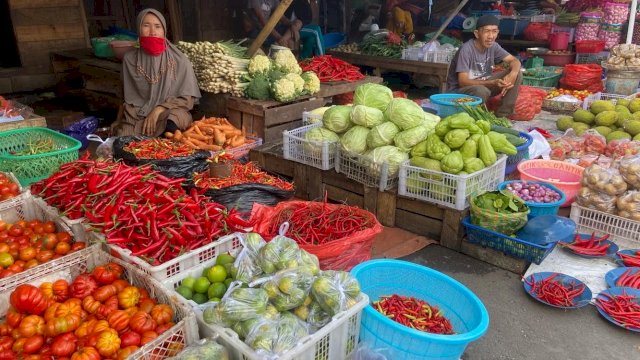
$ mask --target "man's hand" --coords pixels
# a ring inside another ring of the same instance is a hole
[[[167,109],[161,106],[156,106],[148,115],[144,121],[142,132],[146,135],[151,136],[155,136],[156,127],[159,115]]]

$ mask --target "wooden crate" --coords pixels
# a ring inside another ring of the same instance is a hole
[[[460,251],[464,229],[460,221],[467,215],[469,211],[459,211],[417,200],[405,198],[398,196],[395,190],[382,192],[375,188],[365,186],[331,170],[323,171],[319,169],[284,159],[282,155],[282,143],[278,142],[264,145],[250,151],[250,159],[255,162],[266,171],[292,179],[296,187],[295,197],[306,200],[322,200],[326,191],[327,199],[333,202],[341,202],[366,209],[376,215],[377,219],[385,226],[401,228],[439,241],[443,246]]]
[[[263,139],[265,143],[276,141],[282,139],[282,131],[292,129],[301,126],[302,122],[302,113],[325,105],[325,99],[318,97],[302,97],[293,102],[287,103],[282,103],[274,101],[265,101],[234,97],[227,98],[227,113],[229,121],[235,126],[239,128],[243,128],[249,133],[254,133],[259,137]]]
[[[24,120],[5,123],[0,123],[0,131],[14,130],[15,129],[29,127],[47,127],[46,119],[43,117],[38,115],[32,114],[30,117]]]

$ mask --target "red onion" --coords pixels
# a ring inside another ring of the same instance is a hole
[[[561,197],[559,193],[545,186],[538,184],[534,184],[523,182],[514,182],[506,185],[506,189],[520,197],[526,202],[539,203],[551,203],[559,201]]]

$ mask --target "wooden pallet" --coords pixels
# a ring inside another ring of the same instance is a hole
[[[238,97],[229,97],[227,100],[227,113],[229,121],[238,128],[243,128],[249,133],[253,133],[264,140],[265,143],[281,140],[282,136],[282,131],[289,130],[301,126],[302,122],[302,112],[309,111],[325,105],[325,99],[320,97],[302,97],[290,103],[282,103],[274,101],[266,101],[242,98]]]

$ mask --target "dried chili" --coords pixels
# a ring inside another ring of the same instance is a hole
[[[357,66],[352,65],[340,59],[335,58],[330,55],[323,55],[301,62],[300,64],[303,71],[312,71],[317,74],[321,82],[342,81],[358,81],[364,79],[365,77]]]
[[[623,290],[623,293],[619,295],[610,295],[606,293],[600,293],[595,301],[595,306],[611,317],[615,321],[627,329],[640,330],[640,299],[634,296],[628,295]]]
[[[227,162],[231,162],[233,167],[231,176],[223,178],[210,177],[208,172],[199,173],[194,176],[194,182],[197,187],[203,189],[221,189],[236,185],[253,183],[273,186],[279,189],[287,191],[293,191],[294,187],[292,183],[286,181],[260,170],[256,163],[250,162],[243,164],[238,161],[233,161],[227,160]]]
[[[608,234],[602,237],[598,238],[595,237],[595,233],[593,233],[589,239],[583,240],[579,234],[576,234],[572,243],[566,244],[560,244],[560,246],[567,248],[576,253],[581,255],[594,256],[605,256],[607,252],[611,245],[611,242],[605,242],[609,236]]]
[[[530,277],[530,280],[524,279],[525,283],[531,286],[531,293],[539,299],[552,305],[559,306],[568,307],[576,305],[575,299],[582,295],[586,287],[584,284],[579,284],[573,281],[566,283],[557,279],[557,274],[553,274],[543,279],[536,281],[534,277]]]
[[[448,320],[437,307],[433,306],[422,300],[410,297],[394,294],[389,296],[381,296],[380,300],[373,302],[372,307],[385,316],[403,325],[420,331],[437,334],[450,335],[455,334],[449,318]]]
[[[194,153],[194,149],[186,144],[168,139],[155,138],[153,139],[148,139],[137,141],[133,141],[124,146],[124,150],[131,153],[139,159],[155,159],[157,160],[188,156]]]

